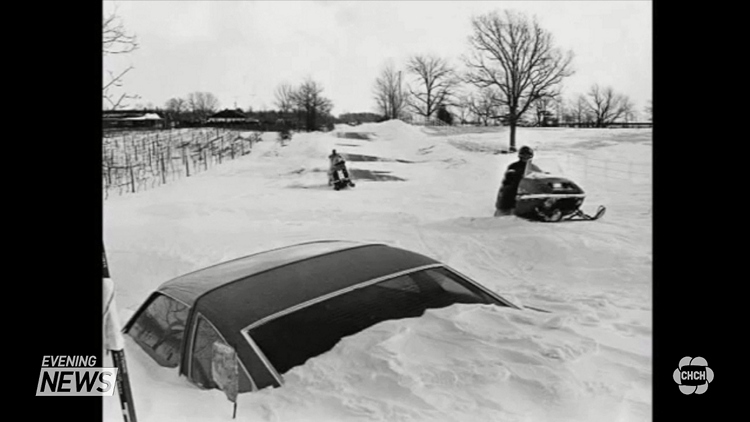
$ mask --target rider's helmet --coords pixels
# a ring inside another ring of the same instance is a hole
[[[518,150],[518,155],[520,159],[527,160],[533,158],[534,154],[533,150],[529,147],[527,146],[523,146]]]

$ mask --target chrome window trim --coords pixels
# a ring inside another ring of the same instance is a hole
[[[187,373],[188,379],[192,382],[194,382],[192,375],[192,368],[193,356],[194,342],[197,331],[197,327],[198,323],[202,318],[219,336],[223,340],[225,344],[229,345],[229,343],[226,339],[210,320],[204,316],[200,312],[196,312],[191,333],[190,346],[188,349]],[[259,391],[254,380],[250,375],[242,361],[237,354],[237,360],[251,383],[251,391]]]
[[[192,309],[192,306],[189,305],[183,301],[172,296],[172,295],[159,291],[154,292],[170,298],[171,299],[176,301],[182,304],[188,308],[188,310]]]
[[[256,328],[278,318],[332,298],[346,293],[391,279],[395,278],[415,272],[438,267],[442,267],[445,265],[437,263],[416,267],[379,277],[350,286],[307,301],[283,310],[263,318],[253,323],[242,329],[243,333]]]
[[[272,375],[280,386],[284,384],[284,379],[283,377],[270,362],[266,356],[249,334],[247,330],[242,330],[241,333],[246,340],[250,346],[255,352]]]
[[[458,276],[462,279],[501,302],[509,307],[516,309],[523,309],[506,299],[505,299],[493,291],[489,289],[470,278],[458,271],[447,265],[444,265],[444,268],[450,272]]]

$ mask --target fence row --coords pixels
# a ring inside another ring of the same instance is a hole
[[[652,174],[652,163],[603,159],[590,157],[584,155],[566,154],[562,164],[568,169],[574,169],[582,174],[585,179],[590,176],[609,179],[633,181],[636,179],[642,180],[651,178]]]
[[[261,133],[253,132],[248,136],[243,136],[240,132],[227,129],[190,130],[148,132],[139,132],[105,138],[103,143],[102,172],[104,195],[105,200],[112,194],[133,193],[162,185],[182,177],[188,177],[222,162],[240,157],[251,152],[253,144],[261,140]]]

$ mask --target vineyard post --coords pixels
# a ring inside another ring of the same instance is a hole
[[[161,169],[162,183],[165,184],[166,184],[166,172],[164,160],[164,154],[162,150],[160,156],[161,165]]]
[[[219,161],[220,165],[222,163],[223,149],[224,145],[223,144],[223,138],[222,138],[220,139],[219,140]]]
[[[135,194],[135,183],[134,176],[133,167],[130,162],[130,154],[126,155],[126,165],[129,170],[131,182],[131,192]]]
[[[182,154],[183,160],[185,164],[186,170],[186,177],[188,177],[190,176],[189,165],[189,158],[187,155],[186,149],[186,145],[182,145]]]

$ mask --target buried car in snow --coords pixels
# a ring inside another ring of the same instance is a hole
[[[167,281],[153,292],[127,323],[123,330],[152,358],[161,366],[178,368],[179,372],[201,388],[220,388],[211,365],[216,362],[216,350],[231,348],[238,364],[235,388],[242,392],[254,391],[270,386],[277,387],[283,384],[283,373],[333,348],[343,337],[354,334],[382,321],[421,316],[428,309],[442,308],[458,303],[491,304],[513,308],[517,306],[440,262],[420,254],[382,244],[341,241],[315,241],[262,252],[215,265]]]

